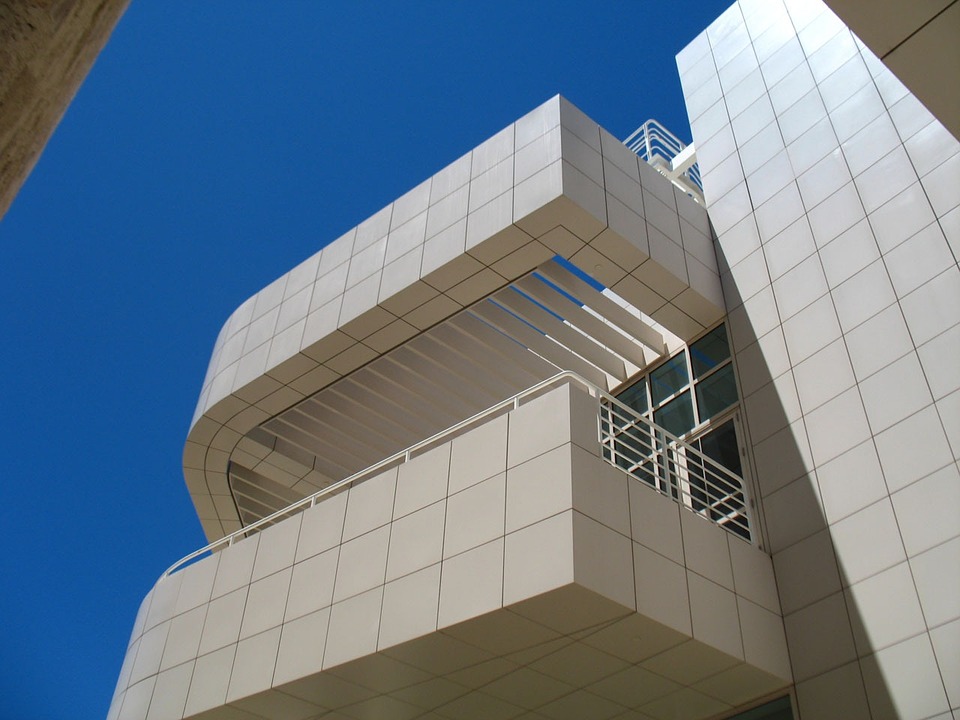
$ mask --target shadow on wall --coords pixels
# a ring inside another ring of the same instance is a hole
[[[764,333],[762,345],[734,282],[724,282],[724,293],[728,311],[728,333],[735,358],[747,436],[745,444],[759,504],[763,546],[772,556],[801,720],[850,720],[900,717],[880,670],[858,660],[874,652],[856,603],[849,593],[850,581],[837,559],[838,554],[819,495],[819,488],[805,423],[798,406],[791,417],[782,398],[797,395],[792,367],[774,377],[766,359],[774,342],[787,354],[781,326]],[[715,243],[721,272],[728,272],[729,267],[719,242]],[[864,673],[872,673],[868,705]],[[848,467],[849,473],[871,472],[871,467]],[[770,285],[755,296],[769,293],[768,302],[775,303]]]

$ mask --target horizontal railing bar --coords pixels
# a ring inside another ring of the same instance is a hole
[[[748,539],[750,534],[747,497],[742,478],[725,467],[719,473],[704,460],[712,460],[701,452],[661,441],[654,447],[657,430],[650,431],[640,425],[657,428],[649,419],[633,411],[606,405],[601,408],[601,442],[604,458],[610,463],[685,505],[691,510],[725,527],[736,526]],[[660,432],[663,438],[670,433]]]
[[[656,424],[651,420],[647,419],[612,396],[602,391],[599,391],[605,399],[614,404],[629,417],[636,417],[656,430],[657,433],[662,433],[664,437],[668,439],[668,445],[674,445],[702,457],[704,460],[722,473],[726,473],[736,477],[731,471],[718,463],[684,441]]]
[[[685,477],[679,473],[664,466],[660,458],[664,456],[660,452],[656,452],[636,462],[626,454],[608,446],[603,445],[617,457],[621,457],[630,463],[630,468],[638,470],[645,470],[646,463],[653,463],[652,468],[663,469],[668,478],[673,478],[678,481],[694,485],[699,490],[704,492],[711,491],[724,496],[730,496],[738,492],[742,494],[743,490],[739,485],[732,487],[727,483],[728,487],[723,487],[704,478],[695,475],[691,478],[689,474]]]
[[[643,478],[637,478],[662,494],[683,497],[691,510],[701,513],[707,511],[723,517],[729,522],[749,530],[748,518],[745,504],[743,500],[736,497],[739,493],[726,494],[720,497],[698,497],[698,493],[705,494],[700,488],[694,487],[692,492],[681,484],[672,482],[667,483],[667,487],[663,487],[662,478],[652,471],[660,468],[656,466],[649,471],[656,483],[649,482]],[[631,473],[646,469],[637,467]],[[717,509],[728,504],[730,508]]]
[[[611,437],[609,442],[602,440],[601,444],[619,456],[638,466],[656,459],[669,452],[670,448],[658,448],[645,440],[627,435],[638,447],[629,444],[619,437]],[[688,459],[688,466],[684,469],[687,475],[697,482],[702,483],[720,492],[729,492],[730,486],[742,491],[742,479],[733,472],[728,470],[722,474],[716,472],[712,469],[699,465],[701,458],[710,459],[695,450],[696,463],[690,468]],[[634,460],[625,452],[618,451],[616,447],[617,442],[623,444],[626,450],[638,455],[645,455],[641,460]],[[679,478],[684,479],[679,472],[665,468],[668,473]]]
[[[669,466],[664,467],[664,471],[670,476],[682,481],[688,481],[704,487],[719,493],[742,492],[741,479],[734,475],[720,477],[716,475],[700,474],[700,468],[695,465],[693,470],[684,467],[684,474],[677,470],[671,470]],[[661,457],[665,457],[664,452],[651,446],[642,447],[638,449],[627,446],[624,451],[619,450],[616,445],[602,442],[603,447],[629,463],[631,467],[641,467],[647,463],[662,463]],[[666,462],[676,462],[667,457]],[[643,457],[637,458],[637,454]]]

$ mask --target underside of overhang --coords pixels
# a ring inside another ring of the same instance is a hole
[[[711,717],[786,687],[789,682],[615,603],[574,583],[540,596],[335,667],[232,702],[232,707],[263,717],[284,717],[325,711],[338,718],[482,718],[486,720],[549,718],[609,718],[634,709],[634,717],[655,720],[694,720]],[[224,707],[190,717],[201,720],[223,717]]]
[[[842,20],[955,137],[960,137],[960,86],[954,77],[960,62],[960,46],[956,41],[960,28],[960,3],[955,0],[937,0],[919,3],[896,2],[892,0],[871,3],[857,2],[853,0],[827,0],[827,4]]]
[[[627,302],[589,281],[569,264],[553,259],[536,270],[266,421],[245,435],[231,455],[229,475],[232,494],[244,525],[248,525],[332,483],[352,475],[499,402],[563,370],[572,370],[601,388],[613,389],[664,352],[664,333]]]

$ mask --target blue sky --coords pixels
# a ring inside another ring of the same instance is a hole
[[[0,223],[0,325],[5,341],[0,357],[0,514],[6,547],[0,565],[5,590],[0,595],[0,720],[104,718],[139,602],[168,564],[205,543],[181,476],[181,450],[213,343],[223,321],[240,302],[359,222],[558,91],[617,136],[624,137],[648,117],[656,117],[687,141],[689,133],[673,56],[729,4],[726,0],[676,0],[670,3],[468,2],[373,3],[134,0],[5,218]]]

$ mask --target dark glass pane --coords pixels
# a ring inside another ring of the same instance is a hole
[[[696,391],[701,423],[737,402],[737,390],[732,365],[728,365],[697,384]]]
[[[793,716],[789,697],[786,696],[752,709],[740,714],[733,716],[728,720],[793,720]]]
[[[652,399],[655,406],[687,385],[689,379],[686,364],[686,353],[682,352],[656,369],[650,374],[650,378]]]
[[[724,527],[733,533],[750,542],[751,540],[751,535],[750,530],[746,527],[747,521],[741,517],[739,522],[744,524],[725,524]],[[769,716],[774,720],[782,717],[784,720],[788,720],[793,716],[789,715],[773,715]]]
[[[630,440],[628,437],[624,439],[615,441],[613,448],[615,453],[615,461],[617,466],[628,471],[638,464],[644,457]]]
[[[644,378],[617,395],[617,399],[640,414],[645,413],[648,409],[648,402],[646,388],[646,379]]]
[[[617,464],[628,469],[642,460],[649,458],[654,452],[653,437],[641,426],[631,424],[625,425],[622,431],[614,433],[613,448],[617,456]]]
[[[690,346],[692,368],[695,377],[699,378],[710,370],[728,359],[730,354],[725,325],[721,325]]]
[[[677,436],[682,435],[694,427],[694,418],[690,392],[685,392],[655,412],[654,417],[655,422],[669,432]]]
[[[704,510],[709,506],[710,498],[704,478],[704,471],[703,464],[697,458],[691,457],[688,460],[687,470],[688,468],[690,502],[692,509],[698,513]]]
[[[700,444],[702,452],[708,457],[739,476],[742,476],[742,468],[734,420],[729,420],[716,429],[700,437]]]

